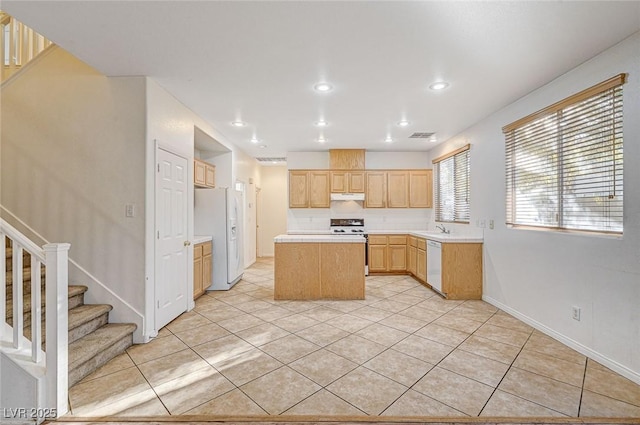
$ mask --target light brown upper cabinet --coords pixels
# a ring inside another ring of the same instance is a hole
[[[209,188],[215,188],[215,166],[204,161],[194,159],[194,185],[198,187]]]
[[[359,172],[357,171],[353,172],[339,171],[330,171],[331,183],[331,193],[364,193],[365,189],[365,175],[364,171]]]
[[[433,202],[433,192],[432,183],[433,177],[432,170],[428,169],[424,170],[413,170],[409,171],[409,208],[432,208]]]
[[[426,169],[422,170],[372,170],[366,171],[365,204],[366,208],[432,208],[432,170]]]
[[[385,171],[367,171],[365,174],[366,179],[365,208],[386,208],[387,204],[386,199],[387,176]]]
[[[330,185],[329,176],[329,171],[321,170],[291,170],[289,173],[289,208],[329,208],[330,204],[330,198],[329,189]]]
[[[365,170],[365,149],[329,149],[330,163],[330,168],[337,170]]]
[[[397,170],[387,171],[387,208],[409,208],[409,174],[407,171]]]

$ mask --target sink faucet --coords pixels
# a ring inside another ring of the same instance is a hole
[[[436,228],[440,229],[442,233],[447,234],[451,233],[450,232],[450,230],[447,230],[444,225],[436,225]]]

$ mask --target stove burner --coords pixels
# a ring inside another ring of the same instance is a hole
[[[347,233],[358,234],[365,234],[364,223],[364,219],[330,219],[330,228],[332,233],[349,234]]]

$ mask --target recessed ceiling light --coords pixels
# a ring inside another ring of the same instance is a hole
[[[334,88],[333,87],[331,84],[324,82],[322,82],[315,85],[314,86],[314,90],[318,92],[325,93],[330,91]]]
[[[449,83],[443,81],[439,81],[431,84],[429,87],[432,90],[442,90],[448,87],[449,85]]]
[[[388,143],[392,143],[393,141],[393,139],[389,136],[387,136],[384,141]]]
[[[315,124],[318,127],[324,127],[328,126],[328,122],[324,120],[318,120],[320,121],[316,121]]]
[[[256,144],[260,142],[259,141],[257,138],[253,137],[251,140],[251,144],[252,143]]]
[[[430,142],[434,143],[438,141],[436,136],[434,135],[435,136],[431,136],[429,140]]]
[[[326,142],[326,138],[325,140],[324,136],[320,136],[319,138],[318,136],[317,142],[320,143],[324,143]]]
[[[236,120],[237,121],[232,121],[231,124],[232,125],[235,127],[245,127],[246,125],[246,123],[242,121]]]
[[[410,123],[410,122],[406,120],[402,120],[398,122],[397,125],[401,127],[405,127],[409,125]]]

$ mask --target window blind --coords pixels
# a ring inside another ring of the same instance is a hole
[[[469,160],[470,145],[467,145],[455,151],[433,160],[435,171],[435,221],[450,222],[468,223],[470,219],[469,196],[470,191],[469,176],[470,161]]]
[[[506,146],[506,220],[508,225],[614,233],[623,233],[623,109],[622,87],[626,76],[622,74],[504,127]]]

